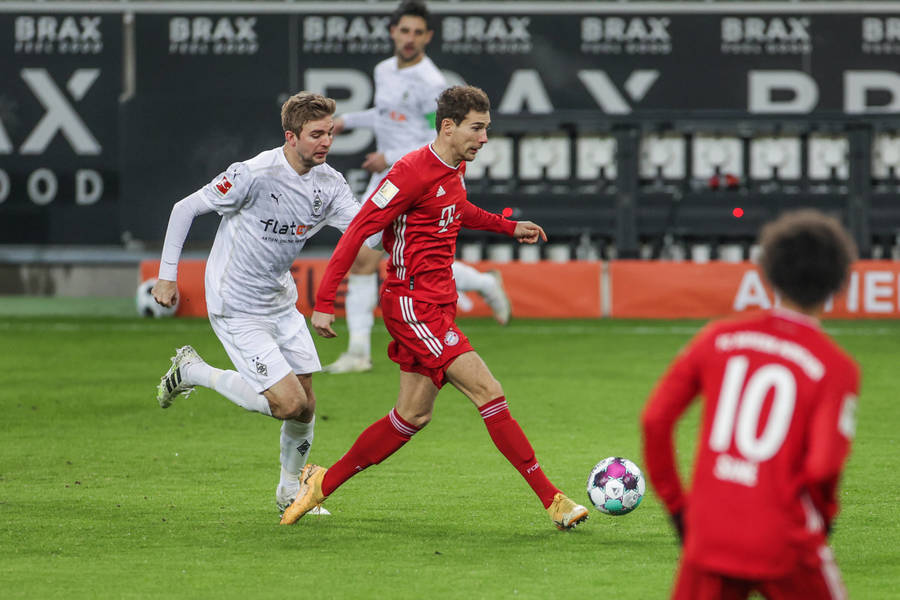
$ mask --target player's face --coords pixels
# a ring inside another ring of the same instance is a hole
[[[324,163],[333,141],[333,116],[327,116],[321,119],[305,122],[298,136],[291,132],[286,132],[286,139],[295,156],[304,167],[308,169]]]
[[[390,27],[390,32],[394,45],[395,53],[401,65],[418,62],[424,54],[426,45],[431,41],[434,32],[427,29],[426,21],[421,17],[409,15],[404,15],[399,19],[398,23]]]
[[[463,121],[455,127],[451,136],[451,145],[456,156],[461,160],[473,161],[478,151],[488,141],[487,132],[491,122],[489,112],[478,112],[471,109]]]

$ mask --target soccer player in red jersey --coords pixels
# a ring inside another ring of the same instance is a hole
[[[847,595],[826,539],[838,509],[836,489],[854,432],[860,373],[856,363],[823,332],[818,320],[829,297],[844,286],[856,249],[851,239],[837,221],[811,209],[785,214],[761,230],[761,267],[768,281],[781,297],[783,306],[759,315],[715,322],[704,328],[677,357],[654,390],[643,412],[644,460],[651,481],[673,519],[684,547],[672,598],[693,600],[745,598],[754,590],[772,600],[842,598]],[[683,492],[674,461],[673,432],[677,420],[698,394],[704,399],[692,486]]]
[[[375,192],[367,200],[339,242],[323,276],[311,322],[314,329],[325,338],[336,337],[332,328],[335,292],[366,237],[383,230],[383,246],[389,254],[388,274],[380,297],[385,325],[393,339],[388,348],[389,357],[401,367],[398,401],[390,413],[364,430],[346,454],[328,469],[308,464],[301,477],[301,490],[282,518],[283,525],[295,522],[356,473],[389,457],[430,421],[436,396],[447,381],[468,397],[479,410],[493,442],[530,485],[559,529],[570,529],[587,518],[588,511],[561,493],[545,476],[523,431],[511,416],[503,390],[455,322],[457,293],[451,272],[458,232],[463,227],[506,234],[525,244],[547,239],[543,228],[529,221],[513,222],[485,211],[467,201],[464,177],[466,161],[472,160],[487,141],[490,102],[483,90],[470,86],[455,86],[440,93],[436,114],[437,136],[434,142],[410,153],[396,162]]]

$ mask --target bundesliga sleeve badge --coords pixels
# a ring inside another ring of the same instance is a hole
[[[379,208],[383,209],[396,195],[399,191],[399,188],[393,184],[390,180],[385,180],[384,182],[372,196],[371,199]]]

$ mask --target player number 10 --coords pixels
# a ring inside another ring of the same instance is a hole
[[[796,381],[792,372],[782,365],[773,363],[762,366],[747,379],[749,362],[748,357],[739,355],[728,360],[721,388],[709,442],[711,449],[718,452],[725,452],[730,448],[732,437],[739,452],[747,459],[758,463],[767,460],[776,454],[783,443],[790,425],[796,401]],[[757,436],[764,401],[770,390],[774,390],[774,399],[763,431]]]

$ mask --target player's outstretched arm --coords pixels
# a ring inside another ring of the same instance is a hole
[[[314,311],[311,318],[311,324],[316,333],[322,337],[329,338],[333,338],[337,336],[336,332],[333,330],[332,325],[335,318],[334,314]]]
[[[546,242],[548,240],[547,236],[542,227],[530,221],[521,221],[517,222],[513,237],[521,243],[525,243],[532,244],[537,243],[539,239]]]
[[[157,303],[168,308],[174,306],[178,299],[177,285],[175,281],[162,279],[158,279],[156,283],[153,287],[151,293]]]

